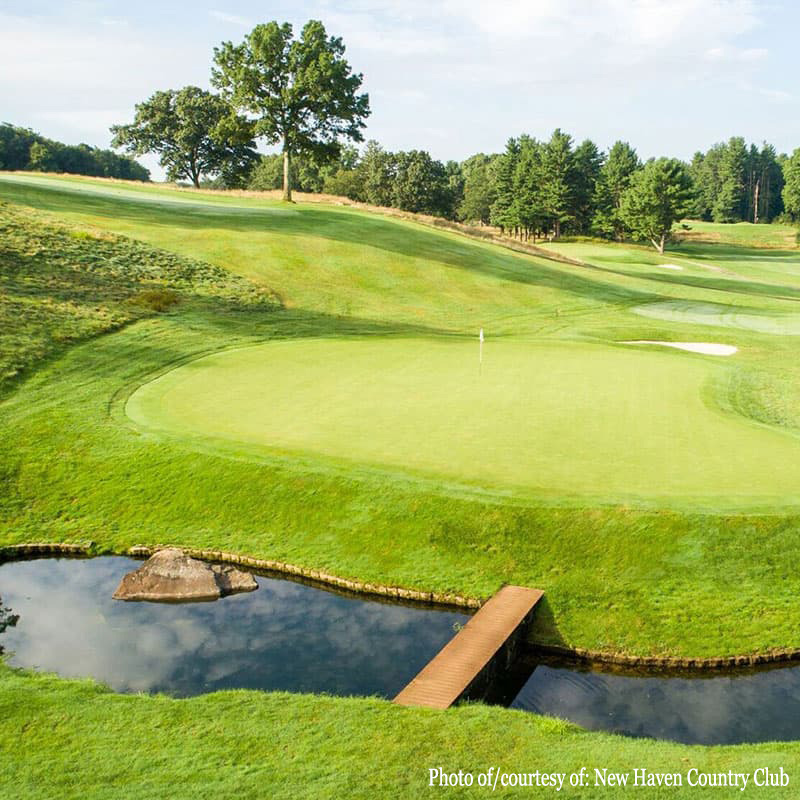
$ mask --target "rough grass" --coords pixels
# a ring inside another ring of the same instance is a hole
[[[683,774],[684,784],[680,789],[628,788],[645,798],[740,797],[739,790],[693,789],[684,781],[690,769],[713,773],[747,772],[762,768],[788,771],[792,780],[788,788],[747,790],[766,798],[791,796],[800,760],[800,746],[796,743],[704,748],[584,732],[574,726],[526,713],[472,704],[444,712],[399,708],[384,700],[233,691],[186,699],[114,695],[93,684],[13,671],[0,666],[0,795],[17,800],[61,798],[152,800],[216,800],[221,797],[252,798],[325,798],[474,797],[560,796],[590,798],[618,796],[620,790],[595,788],[594,768],[627,773],[636,768]],[[567,773],[589,770],[585,789],[502,789],[428,787],[430,767],[452,772],[484,773],[488,771]]]
[[[66,345],[116,328],[154,312],[163,312],[181,302],[218,301],[268,310],[278,305],[268,292],[216,266],[183,257],[105,232],[66,225],[32,210],[0,202],[0,376],[0,393],[7,382],[36,362],[62,350]]]
[[[680,242],[708,242],[716,244],[730,244],[748,247],[797,248],[797,228],[787,224],[753,224],[749,222],[741,222],[733,224],[708,222],[699,220],[687,220],[683,223],[690,229],[678,228],[675,238]]]

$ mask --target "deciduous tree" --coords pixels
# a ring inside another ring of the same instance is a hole
[[[783,165],[783,174],[785,182],[783,190],[783,200],[785,207],[786,213],[790,215],[793,220],[800,221],[800,147],[793,152]]]
[[[114,126],[110,129],[114,135],[112,145],[138,155],[155,152],[169,180],[189,179],[198,188],[201,177],[225,174],[230,182],[247,172],[258,155],[255,151],[251,126],[245,119],[234,114],[224,98],[194,86],[188,86],[178,90],[157,91],[148,100],[136,105],[134,123]]]
[[[478,222],[482,224],[489,224],[491,207],[496,198],[496,189],[491,168],[492,158],[482,153],[471,157],[461,164],[464,177],[463,197],[458,209],[458,215],[461,220],[470,223]]]
[[[280,144],[284,159],[284,199],[291,200],[291,158],[301,154],[312,156],[319,163],[338,155],[342,140],[362,141],[362,131],[369,113],[369,95],[359,93],[363,75],[354,73],[344,57],[345,47],[340,37],[328,37],[322,23],[312,19],[304,27],[299,38],[294,40],[292,25],[273,22],[256,26],[239,45],[227,41],[214,50],[213,83],[235,107],[253,121],[255,135],[270,144]]]
[[[396,172],[392,188],[392,205],[402,210],[419,213],[447,215],[447,210],[451,207],[448,178],[445,166],[439,161],[433,159],[426,151],[414,150],[396,154]]]
[[[393,185],[397,169],[397,165],[395,156],[383,149],[377,141],[371,140],[366,144],[358,170],[361,183],[360,195],[358,199],[373,205],[382,206],[390,206],[392,202]]]

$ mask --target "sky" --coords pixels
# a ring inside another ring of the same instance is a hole
[[[192,84],[208,88],[214,46],[223,41],[238,42],[257,22],[290,21],[298,31],[309,18],[322,20],[330,34],[343,37],[353,70],[362,73],[373,111],[364,134],[391,149],[427,149],[435,158],[462,160],[475,152],[500,152],[509,137],[523,133],[544,139],[558,126],[578,139],[591,138],[604,150],[619,138],[631,142],[643,157],[666,155],[688,159],[696,152],[737,134],[757,143],[768,140],[782,153],[800,147],[800,90],[797,85],[797,31],[800,27],[800,3],[751,0],[338,0],[152,2],[114,2],[110,0],[0,0],[0,120],[31,128],[58,141],[109,146],[109,125],[132,121],[135,105],[157,90]],[[160,177],[155,157],[140,159]]]

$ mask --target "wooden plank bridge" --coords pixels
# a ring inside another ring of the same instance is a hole
[[[394,703],[405,706],[421,706],[444,709],[477,691],[490,680],[493,674],[508,667],[518,643],[531,621],[537,604],[543,595],[541,590],[515,586],[505,586],[489,599],[457,634],[418,674],[394,699]]]

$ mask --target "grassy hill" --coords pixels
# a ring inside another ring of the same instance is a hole
[[[748,315],[791,327],[800,290],[798,275],[753,263],[746,275],[725,266],[711,245],[701,262],[678,250],[661,259],[641,249],[608,245],[555,245],[588,266],[536,258],[407,222],[336,207],[283,205],[249,197],[240,204],[215,194],[155,193],[110,182],[10,177],[0,181],[0,198],[38,206],[37,224],[79,226],[95,235],[128,236],[182,253],[161,276],[199,261],[237,274],[224,291],[252,298],[253,285],[281,298],[283,311],[228,313],[192,300],[65,353],[27,380],[1,407],[9,489],[0,525],[6,539],[94,538],[101,547],[119,549],[143,541],[213,546],[287,560],[353,577],[484,597],[510,581],[546,588],[550,612],[541,615],[534,635],[539,641],[638,654],[714,656],[796,646],[793,619],[785,610],[799,586],[781,565],[797,551],[795,482],[800,376],[792,363],[793,334],[757,332],[735,323]],[[258,403],[266,415],[249,432],[230,427],[208,402],[218,381],[224,407],[232,375],[243,377],[242,411]],[[723,341],[740,348],[734,359],[721,359],[620,343],[621,340]],[[163,401],[152,378],[190,361],[198,383]],[[477,327],[487,330],[486,373],[475,385]],[[256,372],[242,371],[232,348],[266,346],[256,358]],[[710,327],[708,317],[677,314],[686,307],[719,310]],[[367,338],[374,354],[360,365],[354,354]],[[266,385],[274,392],[265,403],[247,395]],[[647,316],[667,305],[679,318]],[[275,351],[275,342],[297,339],[292,350]],[[366,413],[346,400],[351,393],[370,408]],[[330,420],[316,411],[334,398]],[[660,267],[679,259],[684,271]],[[306,358],[306,378],[295,368]],[[148,391],[150,412],[140,413]],[[218,352],[217,361],[194,360]],[[270,354],[289,353],[282,364]],[[216,367],[198,374],[199,363]]]
[[[800,325],[800,258],[793,248],[683,241],[662,258],[644,248],[584,242],[550,245],[576,264],[522,253],[414,223],[341,207],[128,186],[118,182],[0,175],[3,369],[18,376],[0,405],[0,542],[93,539],[101,550],[118,551],[142,541],[222,548],[378,582],[486,597],[506,581],[536,586],[548,593],[532,634],[538,642],[633,654],[707,657],[798,647],[795,606],[800,580],[791,566],[800,554],[797,484],[800,370],[794,357]],[[69,758],[62,736],[48,727],[51,711],[72,720],[89,703],[73,743],[91,741],[110,763],[146,734],[135,726],[127,738],[114,736],[132,703],[143,716],[164,713],[166,737],[191,709],[197,720],[231,719],[238,709],[252,708],[251,736],[268,738],[299,714],[305,726],[286,747],[291,787],[313,786],[315,795],[390,796],[399,784],[420,795],[428,764],[456,751],[465,768],[489,755],[504,764],[547,760],[633,764],[680,759],[715,766],[752,757],[786,765],[797,758],[795,746],[706,750],[596,736],[500,709],[462,709],[448,716],[394,709],[383,702],[228,694],[184,703],[154,698],[117,698],[77,684],[5,672],[0,693],[9,739],[22,734],[25,723],[12,698],[38,698],[37,723],[25,731],[33,745],[6,762],[6,781],[21,773],[35,786],[49,758]],[[256,785],[240,779],[264,750],[249,744],[234,753],[221,743],[175,744],[186,776],[204,758],[218,766],[219,788]],[[351,777],[386,743],[392,738],[393,777],[354,785]],[[739,349],[726,359],[624,341],[723,342]],[[313,771],[314,724],[339,730],[329,752],[334,771]],[[156,797],[171,763],[160,753],[149,787],[127,774],[121,779]],[[483,369],[478,369],[476,333],[487,331]],[[89,762],[71,774],[88,781]]]
[[[222,312],[231,307],[267,310],[278,306],[276,299],[264,290],[220,268],[147,247],[135,241],[97,230],[56,222],[52,217],[8,203],[0,203],[0,283],[4,289],[0,299],[0,393],[11,379],[20,375],[31,365],[63,350],[66,346],[180,305],[204,303],[212,312]]]

